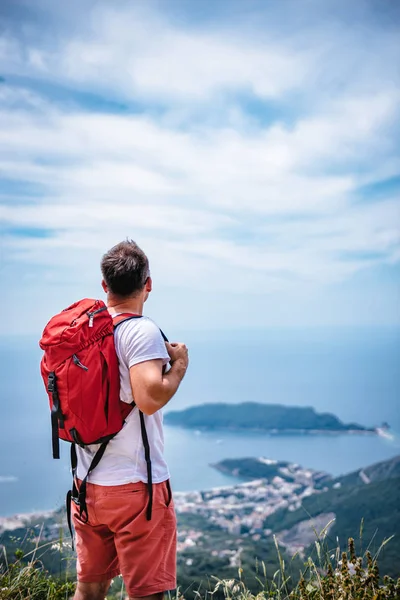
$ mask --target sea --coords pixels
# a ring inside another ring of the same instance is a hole
[[[378,426],[386,421],[390,426],[391,437],[352,434],[334,435],[271,435],[251,432],[199,431],[169,426],[165,426],[165,454],[170,467],[172,486],[176,491],[202,490],[234,484],[237,480],[218,471],[212,465],[225,458],[264,457],[298,463],[303,466],[339,475],[400,454],[400,328],[316,328],[243,330],[224,332],[188,332],[178,337],[188,343],[190,366],[180,389],[165,410],[177,410],[204,403],[223,402],[229,404],[250,401],[298,406],[312,406],[319,412],[331,412],[346,422],[353,422],[368,426]],[[10,338],[0,337],[0,517],[59,508],[64,503],[65,493],[70,485],[69,444],[62,443],[61,460],[53,460],[51,456],[50,420],[47,396],[38,370],[41,354],[36,337],[17,336]]]

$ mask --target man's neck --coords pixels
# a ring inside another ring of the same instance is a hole
[[[107,300],[107,305],[109,312],[113,314],[118,313],[131,313],[139,315],[143,315],[143,309],[144,303],[142,297],[132,297],[124,299],[118,298],[108,295]]]

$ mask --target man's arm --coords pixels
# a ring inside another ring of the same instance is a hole
[[[158,359],[146,361],[133,365],[130,369],[130,380],[132,393],[135,403],[142,412],[147,415],[151,415],[166,405],[176,392],[185,374],[188,364],[188,353],[185,344],[167,344],[167,349],[170,356],[172,365],[170,370],[163,375],[163,363],[162,359]]]

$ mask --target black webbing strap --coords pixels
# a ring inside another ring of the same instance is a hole
[[[166,336],[162,330],[160,329],[159,329],[162,336],[165,342],[169,342],[168,338]]]
[[[64,417],[61,411],[59,397],[56,382],[55,372],[49,372],[47,390],[51,394],[52,398],[51,418],[52,436],[52,443],[53,459],[60,459],[59,436],[59,427],[64,429]]]
[[[58,419],[56,411],[53,404],[51,411],[51,417],[52,439],[52,447],[53,459],[59,459],[60,457],[59,438]]]
[[[152,471],[150,455],[150,448],[146,429],[145,424],[144,414],[139,410],[141,429],[143,444],[144,445],[145,459],[147,467],[147,472],[148,486],[149,498],[146,515],[147,520],[151,520],[152,515],[153,495],[152,475]]]
[[[94,456],[90,465],[88,471],[79,488],[78,495],[79,515],[84,522],[88,522],[88,513],[86,501],[86,496],[87,480],[89,475],[95,468],[99,463],[104,454],[109,441],[108,439],[106,442],[102,443]]]
[[[79,507],[79,516],[86,524],[88,521],[88,512],[86,500],[87,480],[89,475],[99,463],[104,454],[109,441],[108,439],[106,442],[102,443],[93,458],[90,465],[87,473],[78,490],[76,483],[77,459],[76,448],[75,443],[71,444],[71,468],[73,479],[72,490],[69,490],[66,497],[66,507],[68,526],[72,541],[72,549],[74,549],[71,513],[71,500]]]
[[[78,503],[78,490],[76,485],[77,471],[77,463],[78,463],[77,459],[76,444],[72,442],[71,447],[71,469],[73,480],[72,488],[71,493],[71,497],[74,501],[74,502]]]
[[[74,445],[73,443],[74,447],[76,443],[78,446],[83,447],[85,446],[82,441],[76,429],[77,428],[71,428],[69,431],[69,432],[71,436],[74,441]],[[71,465],[72,467],[72,463],[71,461]],[[72,462],[72,457],[71,460]]]
[[[169,478],[166,482],[166,484],[168,492],[168,499],[167,506],[169,506],[171,502],[172,498],[172,492]]]
[[[78,490],[76,486],[77,457],[76,449],[76,445],[72,442],[70,455],[71,461],[71,470],[73,479],[72,490],[67,491],[66,500],[66,508],[67,520],[69,531],[71,536],[72,544],[72,548],[74,551],[73,531],[72,527],[71,510],[71,502],[73,501],[78,505]]]
[[[71,538],[72,550],[74,550],[74,539],[72,527],[71,510],[72,495],[72,491],[70,489],[67,493],[66,498],[66,509],[67,521],[70,534]]]

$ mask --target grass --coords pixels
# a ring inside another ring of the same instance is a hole
[[[64,600],[72,597],[76,586],[73,582],[63,581],[48,574],[43,567],[41,562],[37,560],[30,560],[27,564],[23,560],[23,556],[17,555],[13,563],[8,565],[2,574],[0,571],[0,596],[1,600]]]
[[[315,541],[316,561],[309,557],[304,564],[304,569],[299,573],[295,584],[293,574],[289,573],[290,565],[286,565],[275,539],[276,549],[279,561],[279,566],[272,578],[268,578],[264,562],[257,563],[257,577],[258,591],[250,590],[245,580],[245,574],[242,568],[238,567],[238,576],[234,579],[222,579],[211,577],[213,590],[178,589],[176,593],[169,595],[169,600],[266,600],[400,600],[400,578],[396,581],[386,576],[380,577],[378,562],[380,552],[390,539],[384,541],[377,553],[373,556],[368,549],[360,556],[356,553],[354,540],[349,538],[347,552],[341,552],[339,543],[336,549],[330,551],[326,544],[323,530]],[[0,573],[0,600],[68,600],[72,598],[75,588],[75,583],[66,579],[57,578],[47,573],[37,556],[42,547],[38,543],[34,551],[25,556],[22,550],[16,550],[13,560],[9,562],[5,554]],[[118,577],[107,596],[109,600],[123,600],[127,598],[121,581]]]
[[[33,549],[25,552],[21,549],[15,550],[13,560],[9,561],[5,547],[3,547],[3,556],[0,562],[0,600],[67,600],[73,596],[75,589],[75,582],[68,580],[68,568],[63,577],[55,577],[47,572],[40,560],[50,549],[54,550],[55,545],[58,549],[63,549],[63,534],[61,528],[58,542],[51,541],[44,543],[40,543],[42,532],[42,528],[36,540]],[[29,535],[33,534],[28,530],[23,543],[29,542]],[[62,571],[62,555],[60,551],[60,574]]]
[[[357,556],[353,537],[348,540],[348,548],[347,552],[341,552],[339,544],[333,552],[325,546],[323,531],[317,537],[315,544],[318,559],[317,563],[310,557],[306,560],[304,570],[300,573],[298,583],[293,588],[293,577],[289,575],[277,543],[276,544],[280,567],[275,573],[272,579],[267,580],[265,565],[261,563],[260,577],[258,579],[260,590],[255,593],[250,593],[243,579],[243,573],[239,568],[237,580],[217,580],[212,595],[225,600],[265,600],[269,599],[282,600],[400,600],[400,578],[396,581],[389,577],[380,577],[378,562],[379,555],[383,547],[391,540],[385,540],[374,557],[368,549],[362,556]]]

